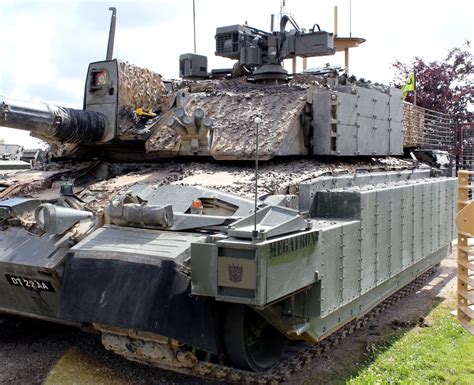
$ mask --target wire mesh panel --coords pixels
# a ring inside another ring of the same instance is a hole
[[[449,115],[427,109],[404,102],[403,128],[404,140],[404,147],[409,147],[427,150],[442,150],[447,151],[451,154],[455,155],[455,132],[452,120]]]
[[[466,170],[474,170],[474,124],[472,123],[461,125],[460,130],[460,141],[459,168]]]
[[[448,115],[425,109],[425,133],[423,147],[427,149],[443,150],[453,154],[455,153],[455,132],[453,123],[451,117]]]

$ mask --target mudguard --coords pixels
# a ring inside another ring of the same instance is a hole
[[[190,345],[216,354],[220,352],[218,315],[216,302],[211,298],[191,295],[191,282],[190,277],[177,270],[177,264],[170,260],[161,260],[155,265],[110,259],[76,257],[70,252],[66,261],[63,279],[63,290],[60,301],[59,315],[61,319],[79,322],[104,324],[122,328],[152,332],[175,339]]]

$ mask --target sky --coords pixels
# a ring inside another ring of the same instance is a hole
[[[117,9],[117,26],[115,38],[114,58],[118,58],[159,73],[165,78],[178,78],[179,54],[193,52],[193,0],[115,1],[44,1],[0,0],[0,35],[2,39],[0,51],[0,95],[26,100],[43,101],[73,108],[82,108],[84,84],[88,63],[105,59],[111,12],[107,9],[114,5]],[[389,84],[395,75],[391,65],[397,59],[408,64],[417,56],[429,61],[443,59],[449,49],[474,39],[474,0],[454,0],[448,1],[424,0],[285,0],[284,12],[293,16],[299,26],[308,29],[316,23],[325,31],[334,32],[334,6],[338,6],[338,37],[350,36],[367,39],[363,45],[350,51],[350,74],[377,82]],[[217,27],[247,23],[252,27],[269,31],[271,14],[279,15],[282,0],[195,0],[197,53],[208,56],[208,69],[232,67],[232,60],[214,57],[215,44],[214,35]],[[32,147],[39,142],[25,132],[0,127],[0,137],[7,142]],[[308,67],[320,66],[327,63],[343,65],[344,61],[342,54],[308,59]],[[287,69],[291,69],[290,63],[286,63]],[[298,71],[302,64],[298,61]]]

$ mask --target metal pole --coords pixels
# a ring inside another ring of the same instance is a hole
[[[350,23],[350,37],[352,37],[352,33],[351,22],[351,2],[353,1],[349,0],[349,5],[350,17],[350,21],[349,19]]]
[[[107,51],[106,56],[106,60],[112,60],[113,55],[114,41],[115,36],[116,20],[116,8],[114,7],[109,7],[109,10],[112,11],[111,21],[110,26],[109,34]]]
[[[456,175],[461,168],[460,166],[461,162],[462,141],[461,128],[463,126],[459,125],[456,121],[454,128],[455,127],[454,149],[455,153],[456,160]]]
[[[414,89],[414,103],[415,107],[417,105],[416,94],[416,74],[415,67],[414,65],[413,70],[414,85],[413,91]]]
[[[258,238],[257,225],[257,218],[258,196],[258,159],[259,143],[258,139],[259,135],[259,126],[261,122],[261,118],[260,117],[256,117],[254,121],[256,125],[256,130],[255,134],[256,138],[255,144],[256,142],[255,153],[255,191],[254,224],[254,228],[253,235],[256,240]]]
[[[347,74],[348,72],[349,74],[349,48],[347,47],[345,48],[344,49],[344,60]]]
[[[196,55],[196,31],[195,14],[195,0],[193,0],[193,22],[194,38],[194,52]]]

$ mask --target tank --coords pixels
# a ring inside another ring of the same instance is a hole
[[[17,144],[5,143],[5,139],[0,139],[0,170],[11,170],[26,169],[30,169],[31,162],[35,160],[40,151],[39,149],[25,149],[24,147]]]
[[[88,65],[82,111],[43,103],[20,102],[3,96],[0,125],[29,131],[52,145],[42,163],[33,171],[5,175],[0,192],[0,311],[80,326],[98,331],[104,347],[131,360],[187,374],[236,382],[275,383],[316,354],[317,347],[352,330],[388,298],[422,277],[450,253],[455,205],[455,180],[441,163],[405,158],[403,106],[400,90],[356,81],[330,68],[316,74],[288,75],[281,65],[283,58],[332,54],[335,50],[334,36],[326,31],[300,31],[293,19],[284,16],[279,31],[270,33],[246,26],[221,27],[216,32],[216,54],[239,60],[232,70],[207,72],[207,60],[188,54],[181,56],[182,81],[164,81],[158,74],[112,58]],[[285,32],[286,22],[294,23],[296,31]]]

